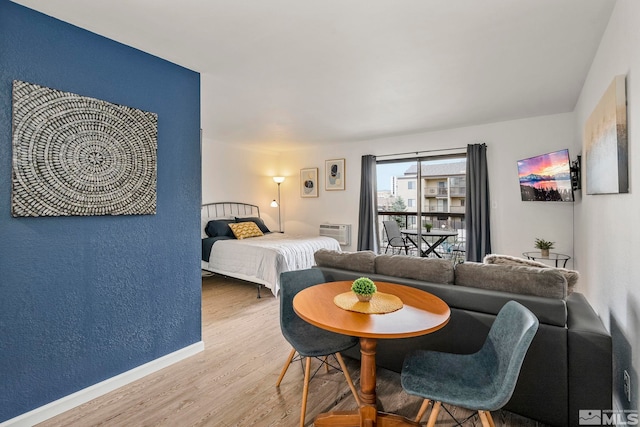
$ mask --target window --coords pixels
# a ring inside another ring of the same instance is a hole
[[[434,226],[448,228],[454,230],[465,229],[466,156],[463,154],[451,156],[429,156],[390,160],[383,160],[379,157],[376,166],[379,228],[383,230],[382,221],[395,220],[404,228],[415,228],[419,225],[429,221]]]

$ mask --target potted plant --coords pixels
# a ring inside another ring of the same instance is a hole
[[[549,256],[549,250],[554,248],[554,242],[543,240],[545,239],[536,238],[535,241],[535,248],[541,249],[541,253],[542,257],[548,258]]]
[[[427,232],[430,232],[432,228],[432,223],[428,222],[424,222],[423,224],[423,228],[425,228]]]
[[[372,280],[366,277],[360,277],[352,283],[351,289],[357,296],[360,301],[366,302],[370,300],[373,295],[377,290],[376,286]]]

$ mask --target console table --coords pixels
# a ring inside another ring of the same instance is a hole
[[[531,260],[550,260],[555,262],[555,267],[559,267],[559,261],[562,262],[562,267],[565,268],[568,260],[572,258],[568,255],[550,252],[548,256],[543,257],[541,252],[537,252],[523,252],[523,256],[524,256]]]

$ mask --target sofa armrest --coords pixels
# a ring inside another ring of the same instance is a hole
[[[604,410],[612,408],[612,341],[611,336],[604,326],[601,320],[587,301],[583,294],[574,292],[567,298],[568,316],[568,344],[569,388],[569,417],[570,425],[579,425],[579,410],[584,409]]]
[[[519,302],[533,312],[541,323],[556,326],[565,327],[567,320],[567,312],[566,301],[562,299],[520,294],[501,291],[462,286],[457,285],[451,287],[449,299],[445,299],[451,306],[482,313],[497,315],[500,310],[508,301],[513,300]]]

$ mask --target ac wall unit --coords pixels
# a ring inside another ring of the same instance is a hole
[[[319,235],[333,238],[337,240],[340,245],[350,245],[351,239],[351,224],[321,224],[319,228]]]

